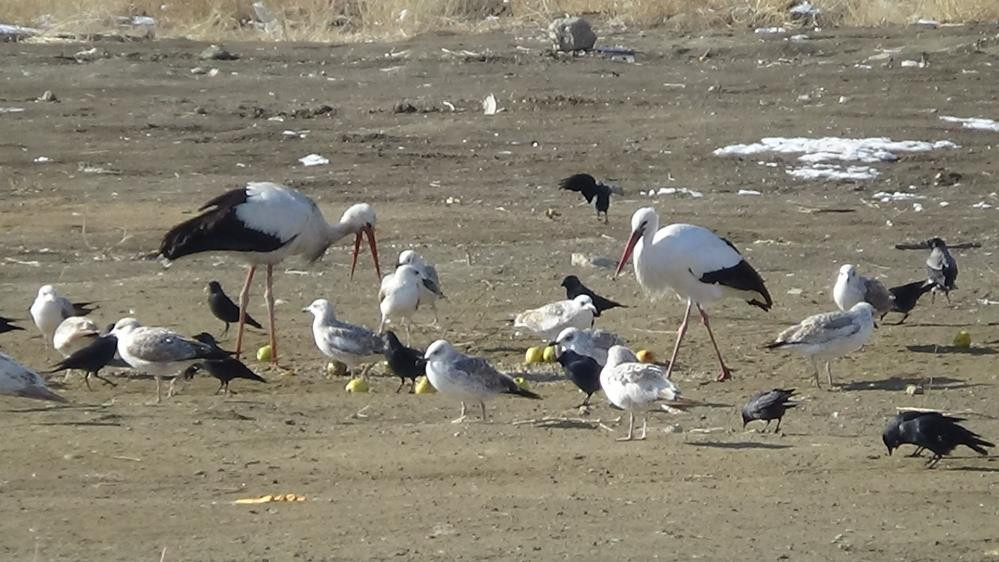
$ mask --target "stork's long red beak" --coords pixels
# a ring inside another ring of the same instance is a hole
[[[642,233],[639,229],[638,231],[633,232],[623,252],[614,274],[615,279],[620,273],[625,265],[631,257],[635,247],[642,235]]]
[[[377,279],[380,283],[381,277],[380,264],[379,260],[375,235],[373,226],[367,225],[355,234],[355,238],[354,249],[350,276],[352,280],[356,268],[362,236],[366,236],[372,255],[376,271]]]

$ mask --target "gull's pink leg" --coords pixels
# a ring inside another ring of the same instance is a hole
[[[266,274],[265,299],[267,303],[269,320],[269,342],[272,350],[271,363],[276,365],[278,360],[278,353],[276,340],[274,306],[274,300],[272,292],[272,281],[273,265],[269,264],[267,267]]]
[[[692,300],[688,299],[687,307],[681,324],[678,329],[677,337],[665,376],[668,380],[670,378],[682,340],[687,330],[689,317],[693,304]]]
[[[731,371],[725,364],[723,360],[712,331],[707,313],[698,304],[698,308],[703,325],[705,326],[709,334],[710,339],[716,353],[722,372],[716,380],[719,381],[723,381],[731,379]]]
[[[252,265],[248,268],[246,279],[243,287],[239,295],[239,304],[240,312],[237,333],[237,337],[235,353],[235,357],[239,359],[241,351],[243,334],[245,326],[246,314],[246,308],[248,303],[250,286],[255,272],[256,266]]]

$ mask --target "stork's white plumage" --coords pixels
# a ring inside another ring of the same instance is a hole
[[[738,298],[764,310],[770,310],[772,300],[761,277],[748,263],[730,242],[704,227],[687,224],[671,224],[659,230],[659,217],[654,208],[646,207],[635,212],[631,221],[632,233],[617,267],[615,275],[619,274],[630,257],[634,254],[634,268],[637,280],[644,290],[655,298],[672,291],[687,302],[686,312],[678,330],[676,342],[665,376],[670,376],[681,343],[686,331],[691,308],[696,306],[713,344],[721,369],[718,380],[725,380],[731,377],[731,371],[724,363],[712,332],[705,306],[724,298]]]
[[[364,202],[348,208],[337,223],[329,224],[312,199],[292,188],[271,182],[249,182],[246,187],[230,191],[208,202],[200,208],[201,214],[176,226],[166,234],[161,244],[161,255],[170,260],[201,252],[236,252],[248,263],[246,280],[239,297],[240,317],[237,334],[236,355],[240,354],[250,285],[256,268],[265,264],[267,273],[265,293],[268,308],[272,362],[276,363],[278,358],[276,341],[272,287],[273,266],[292,255],[300,255],[310,262],[319,259],[331,244],[349,234],[355,235],[351,272],[351,278],[356,267],[362,235],[366,235],[379,280],[381,276],[374,231],[376,216],[372,207]]]

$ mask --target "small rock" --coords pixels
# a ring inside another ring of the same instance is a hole
[[[55,94],[50,90],[46,90],[41,96],[37,98],[37,102],[57,102],[59,101]]]
[[[213,44],[203,50],[199,55],[199,59],[204,60],[222,60],[226,61],[233,60],[238,60],[239,56],[226,50],[221,46]]]
[[[195,67],[190,70],[191,73],[197,75],[203,75],[208,74],[208,73],[210,69],[206,67],[198,66],[199,67]]]
[[[670,424],[663,429],[667,433],[673,433],[675,434],[682,433],[682,427],[678,424]]]
[[[553,43],[553,48],[557,51],[586,51],[592,49],[597,38],[590,25],[585,19],[578,17],[569,17],[553,20],[549,26],[549,36]]]

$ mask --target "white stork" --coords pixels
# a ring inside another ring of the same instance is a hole
[[[349,234],[355,234],[351,279],[356,267],[362,235],[366,235],[379,280],[381,276],[374,230],[376,218],[373,208],[364,202],[349,207],[336,224],[329,224],[313,200],[292,188],[271,182],[249,182],[246,187],[227,192],[209,201],[198,210],[202,213],[174,227],[163,238],[159,252],[168,260],[202,252],[236,252],[249,264],[246,279],[239,297],[240,314],[237,334],[236,357],[240,355],[250,286],[256,267],[266,265],[265,298],[267,302],[272,362],[277,363],[277,352],[272,285],[273,267],[290,255],[300,255],[310,262],[319,259],[330,245]]]
[[[704,306],[727,297],[739,298],[766,311],[772,307],[772,299],[760,276],[729,241],[702,227],[688,224],[671,224],[659,230],[659,217],[654,208],[648,207],[636,210],[631,221],[632,233],[615,272],[616,277],[634,252],[634,269],[638,281],[645,291],[656,297],[670,290],[688,302],[665,377],[670,377],[683,338],[686,332],[691,308],[696,305],[703,323],[707,330],[721,367],[719,381],[731,378],[731,370],[725,365],[715,340]]]

